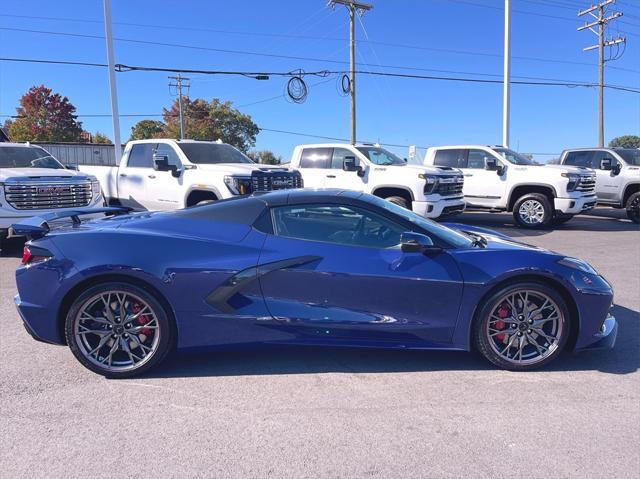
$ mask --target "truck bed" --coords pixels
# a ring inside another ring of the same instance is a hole
[[[79,165],[78,167],[79,171],[95,176],[98,180],[101,186],[103,194],[108,201],[111,198],[118,198],[117,187],[118,166],[97,166]]]

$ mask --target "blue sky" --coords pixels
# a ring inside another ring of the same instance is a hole
[[[196,0],[180,2],[137,0],[112,0],[115,38],[187,45],[198,49],[115,41],[116,63],[157,67],[255,71],[346,70],[348,60],[348,18],[345,8],[329,9],[324,0],[293,0],[232,2]],[[371,64],[361,69],[428,75],[502,79],[503,0],[371,0],[375,8],[366,14],[357,24],[358,62]],[[358,139],[383,143],[426,146],[459,143],[501,143],[502,85],[358,76]],[[525,77],[590,82],[597,81],[597,52],[582,53],[582,48],[595,43],[597,37],[588,31],[577,32],[577,10],[589,4],[587,0],[512,0],[512,78]],[[337,79],[308,77],[309,95],[304,104],[289,103],[282,95],[286,80],[276,77],[264,82],[241,77],[191,75],[190,97],[229,99],[263,128],[349,139],[349,100],[338,93]],[[32,0],[25,2],[3,2],[0,12],[0,56],[105,63],[105,40],[10,30],[19,29],[103,36],[102,1]],[[566,147],[595,145],[597,138],[597,89],[514,85],[512,89],[511,146],[545,161]],[[111,113],[106,69],[71,66],[0,62],[0,115],[13,115],[19,98],[31,85],[44,84],[71,98],[85,129],[112,135],[111,118],[85,116]],[[172,101],[166,73],[130,72],[117,74],[120,114],[157,114]],[[609,34],[626,34],[628,43],[623,58],[607,64],[605,83],[640,88],[640,0],[619,0],[616,9],[626,13]],[[622,134],[640,134],[640,94],[605,90],[605,141]],[[323,141],[308,137],[264,131],[258,135],[256,149],[269,149],[287,158],[296,144]],[[120,122],[123,141],[128,138],[132,124],[145,117],[123,117]],[[205,48],[253,52],[261,55],[217,52]],[[265,55],[284,55],[311,59],[285,59]],[[408,149],[397,146],[394,150],[406,157]]]

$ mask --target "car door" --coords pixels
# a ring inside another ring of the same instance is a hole
[[[326,180],[326,176],[331,171],[330,166],[333,148],[325,147],[307,147],[302,149],[300,158],[299,169],[303,177],[304,186],[308,188],[323,188]]]
[[[619,161],[606,151],[594,151],[589,166],[596,170],[596,194],[598,199],[606,201],[619,201],[621,195],[623,180],[619,173],[621,166]],[[602,169],[602,161],[608,158],[611,162],[611,170]]]
[[[486,207],[495,207],[499,205],[505,193],[506,187],[506,168],[501,176],[494,170],[486,170],[486,159],[495,157],[490,152],[480,149],[469,149],[462,151],[462,165],[461,169],[464,175],[464,185],[463,190],[466,201],[474,205]],[[499,166],[504,164],[500,159],[496,158]]]
[[[266,304],[278,327],[288,331],[301,340],[333,344],[358,344],[391,343],[401,345],[419,345],[445,343],[450,340],[456,322],[462,291],[462,282],[458,268],[451,256],[443,253],[430,257],[416,253],[403,253],[398,245],[405,226],[371,211],[340,204],[309,204],[274,207],[271,211],[273,234],[267,236],[260,259],[260,283]]]
[[[346,148],[334,147],[332,151],[331,161],[329,165],[330,169],[326,171],[324,185],[325,188],[330,188],[347,189],[361,191],[364,185],[363,178],[354,171],[343,171],[343,161],[347,157],[354,157],[356,160],[356,165],[360,165],[360,160],[354,152]]]
[[[178,177],[174,176],[171,171],[160,171],[154,170],[147,173],[147,200],[150,210],[170,210],[182,208],[184,205],[184,192],[183,183],[184,173],[182,170],[182,165],[178,155],[173,146],[165,143],[160,143],[152,146],[154,146],[153,155],[167,156],[169,165],[174,165],[181,173]]]
[[[152,157],[155,144],[151,143],[137,143],[132,146],[128,154],[124,167],[119,167],[117,180],[118,192],[118,198],[122,205],[139,210],[151,209],[152,206],[147,197],[147,185],[148,177],[153,171],[153,167]]]

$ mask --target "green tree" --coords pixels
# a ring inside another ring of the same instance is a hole
[[[215,98],[209,101],[199,98],[192,100],[188,98],[183,98],[183,110],[185,130],[185,138],[204,140],[221,140],[226,143],[230,144],[245,152],[255,144],[256,137],[260,130],[249,116],[232,107],[232,101],[223,102]],[[169,109],[163,109],[163,115],[166,126],[166,135],[171,138],[180,138],[179,106],[177,98]]]
[[[264,150],[260,151],[251,151],[247,152],[247,156],[248,156],[257,163],[267,164],[272,165],[277,165],[282,163],[282,157],[275,155],[272,151],[268,150]]]
[[[16,120],[7,120],[4,125],[13,141],[38,141],[61,142],[79,141],[82,130],[81,122],[77,121],[76,108],[69,100],[58,93],[53,93],[50,88],[41,85],[32,87],[19,99],[20,106],[16,108],[17,116]]]
[[[112,144],[112,141],[104,134],[98,131],[93,135],[92,141],[93,143],[104,144]]]
[[[619,137],[613,138],[609,143],[609,147],[637,148],[640,148],[640,136],[634,135],[624,135]]]
[[[131,128],[131,135],[129,140],[136,140],[157,138],[165,136],[165,125],[162,121],[145,119],[138,122]]]

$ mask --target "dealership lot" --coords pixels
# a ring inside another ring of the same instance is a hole
[[[222,477],[394,477],[409,476],[454,477],[518,476],[543,477],[636,477],[640,466],[640,313],[640,247],[638,227],[626,219],[623,211],[599,208],[554,230],[526,231],[515,228],[510,214],[465,214],[453,220],[496,229],[530,243],[587,260],[613,284],[616,295],[614,312],[620,323],[618,342],[614,351],[566,355],[545,370],[518,374],[496,370],[477,355],[447,352],[335,350],[304,348],[217,353],[175,357],[150,376],[111,382],[82,368],[66,348],[34,342],[23,328],[12,302],[15,289],[13,274],[21,249],[20,241],[12,241],[0,260],[0,421],[3,439],[0,467],[6,477],[45,476],[56,477],[94,474],[143,477],[159,474],[175,477],[217,476]]]

